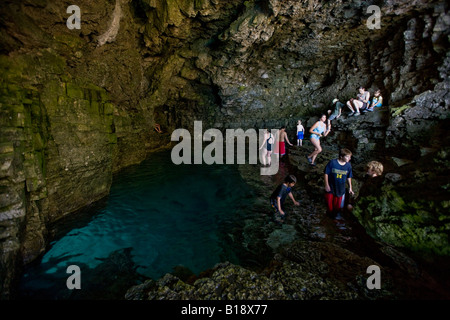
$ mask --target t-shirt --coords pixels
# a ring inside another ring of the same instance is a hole
[[[362,101],[363,103],[366,99],[368,102],[370,95],[371,94],[367,91],[366,90],[363,94],[359,93],[358,95],[357,93],[358,100]]]
[[[327,165],[324,170],[324,173],[328,175],[328,181],[331,189],[331,193],[336,196],[340,197],[345,194],[346,181],[348,178],[352,178],[352,168],[350,163],[348,162],[343,165],[340,165],[337,159],[332,159]]]
[[[297,132],[302,131],[304,131],[304,127],[301,125],[297,125]]]
[[[279,198],[280,196],[280,202],[283,203],[287,195],[291,192],[291,188],[286,186],[284,183],[280,185],[279,185],[272,194],[270,198],[276,200],[278,196]]]

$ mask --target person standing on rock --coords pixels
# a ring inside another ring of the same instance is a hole
[[[349,115],[350,116],[359,116],[360,114],[360,110],[367,108],[370,98],[370,92],[366,91],[364,87],[360,87],[359,90],[359,94],[357,95],[357,99],[355,99],[351,98],[347,103],[348,108],[352,111]]]
[[[285,144],[285,140],[289,145],[293,146],[292,142],[291,144],[290,142],[285,131],[285,126],[284,126],[280,128],[279,135],[279,149],[278,151],[280,155],[280,157],[284,156],[286,153]]]
[[[349,150],[344,148],[340,150],[338,159],[331,159],[324,170],[325,196],[327,207],[327,214],[332,217],[338,219],[342,219],[341,212],[344,206],[346,189],[346,181],[349,185],[349,194],[353,195],[354,193],[352,189],[352,167],[350,163],[352,152]]]
[[[263,166],[270,166],[271,164],[271,160],[272,146],[274,142],[274,138],[271,132],[269,132],[266,127],[266,129],[264,129],[264,135],[263,142],[259,149],[261,149],[260,150],[264,148],[262,158]]]
[[[310,131],[311,135],[310,140],[313,145],[315,149],[314,150],[307,158],[310,165],[315,166],[315,160],[318,154],[322,152],[322,149],[320,143],[320,138],[328,135],[330,131],[329,129],[327,130],[325,122],[326,120],[326,115],[322,114],[319,120],[311,127],[309,133]]]
[[[302,146],[302,141],[304,137],[304,128],[302,124],[301,120],[298,120],[297,129],[297,146]]]

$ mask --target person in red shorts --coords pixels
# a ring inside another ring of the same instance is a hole
[[[350,150],[344,148],[340,150],[338,159],[331,159],[324,170],[325,196],[327,207],[327,214],[332,217],[338,219],[342,219],[341,212],[344,206],[346,187],[346,181],[349,185],[349,194],[353,196],[352,184],[351,180],[352,176],[352,168],[350,162],[352,154]]]

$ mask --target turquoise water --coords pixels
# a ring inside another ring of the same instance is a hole
[[[239,263],[236,256],[227,244],[228,234],[236,221],[242,219],[251,203],[251,191],[241,178],[235,166],[225,165],[174,165],[171,161],[169,151],[155,154],[139,165],[130,167],[114,176],[110,194],[105,203],[93,212],[88,213],[89,219],[85,222],[67,222],[64,228],[70,230],[52,243],[50,248],[45,254],[39,264],[28,269],[22,278],[21,291],[24,296],[32,297],[34,292],[55,298],[63,298],[56,291],[55,286],[62,291],[66,290],[66,279],[71,275],[66,273],[68,265],[79,265],[81,270],[81,280],[85,288],[87,279],[84,275],[91,276],[99,272],[92,272],[101,266],[103,270],[114,252],[129,248],[134,270],[140,275],[154,279],[158,279],[178,266],[182,266],[197,274],[213,266],[219,262],[228,261]]]

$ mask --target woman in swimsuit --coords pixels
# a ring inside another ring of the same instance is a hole
[[[274,137],[271,132],[270,132],[266,129],[264,129],[264,137],[263,142],[259,149],[260,149],[264,148],[262,162],[263,162],[263,166],[270,166],[271,164],[271,160],[272,146],[274,142]],[[267,164],[266,162],[267,159]]]
[[[308,162],[313,166],[315,166],[315,160],[318,154],[322,152],[322,149],[320,145],[320,137],[327,136],[330,131],[329,127],[327,130],[327,127],[325,123],[326,119],[326,115],[322,114],[320,118],[310,129],[311,136],[310,139],[311,142],[315,148],[315,150],[306,158],[308,158]]]

